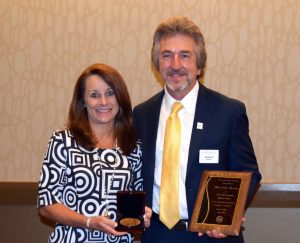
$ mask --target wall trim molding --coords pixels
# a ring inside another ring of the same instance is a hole
[[[300,208],[300,183],[292,184],[282,184],[262,183],[249,207],[264,208]],[[36,205],[37,201],[38,186],[38,182],[32,181],[0,181],[0,205]]]
[[[300,183],[292,184],[278,184],[266,183],[262,183],[255,196],[251,204],[250,203],[250,207],[255,207],[280,208],[300,208]]]
[[[32,181],[0,181],[0,205],[36,205],[37,203],[38,186],[38,182]]]

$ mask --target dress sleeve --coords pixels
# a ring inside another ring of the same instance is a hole
[[[46,153],[44,159],[41,171],[39,183],[38,195],[38,199],[37,206],[39,207],[53,204],[62,202],[62,195],[66,180],[66,167],[67,169],[66,158],[67,158],[65,145],[63,141],[63,132],[54,132],[52,136],[49,141]]]

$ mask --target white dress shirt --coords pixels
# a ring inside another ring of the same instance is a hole
[[[181,124],[181,134],[180,157],[179,182],[179,194],[180,216],[181,219],[188,219],[188,214],[186,196],[185,182],[186,178],[186,172],[188,160],[188,155],[195,112],[197,97],[199,88],[199,84],[197,81],[196,84],[190,92],[180,101],[184,107],[179,111],[179,117]],[[165,94],[162,103],[160,114],[157,136],[156,144],[155,167],[154,175],[153,198],[153,211],[159,214],[159,198],[161,178],[162,166],[162,160],[164,140],[165,128],[167,120],[171,112],[173,103],[176,101],[168,92],[165,87]]]

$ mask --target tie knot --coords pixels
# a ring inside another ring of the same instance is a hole
[[[173,113],[177,114],[183,107],[183,106],[180,102],[176,101],[173,105],[172,108],[172,112],[170,113],[175,114]]]

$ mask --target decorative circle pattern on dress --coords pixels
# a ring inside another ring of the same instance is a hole
[[[142,190],[141,167],[141,149],[139,141],[133,152],[128,156],[122,155],[119,150],[109,149],[96,149],[89,151],[82,148],[76,141],[69,131],[65,130],[54,133],[49,142],[47,151],[45,155],[39,186],[39,197],[38,206],[50,205],[56,203],[63,203],[73,210],[85,215],[90,216],[103,215],[107,208],[110,218],[116,220],[116,194],[118,190]],[[129,234],[119,237],[108,235],[100,231],[90,231],[84,228],[78,228],[57,224],[49,238],[49,242],[86,242],[133,242],[133,237]]]

